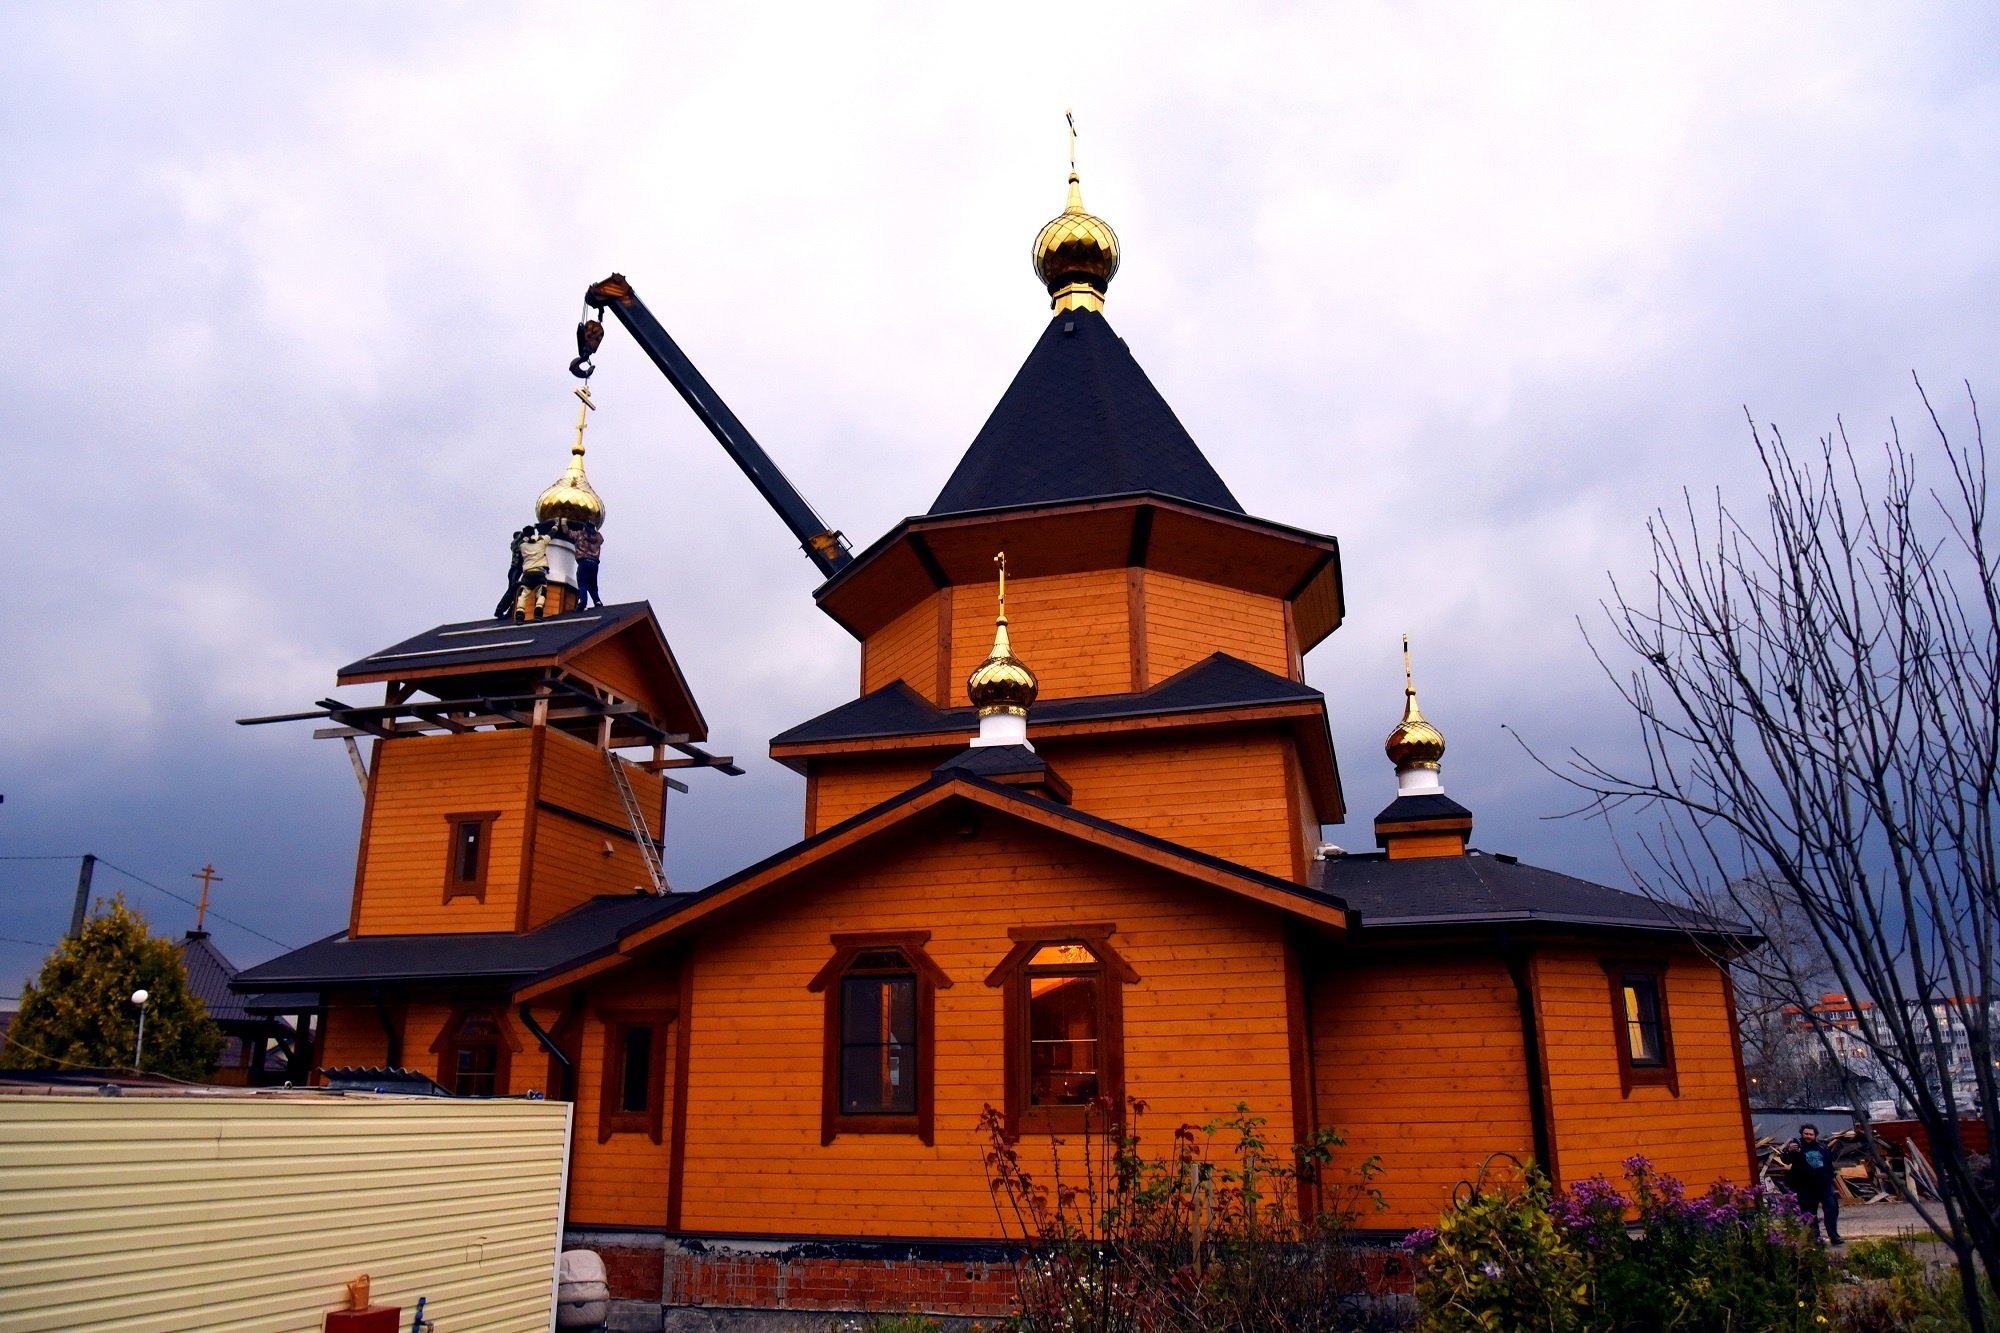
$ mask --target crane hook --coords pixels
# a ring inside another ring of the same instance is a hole
[[[587,380],[595,372],[591,358],[603,341],[604,329],[599,320],[589,319],[578,323],[576,333],[576,341],[579,354],[570,364],[570,373],[577,378]]]

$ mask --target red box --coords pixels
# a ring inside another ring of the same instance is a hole
[[[365,1308],[331,1312],[326,1315],[324,1325],[325,1333],[400,1333],[400,1307],[371,1305]]]

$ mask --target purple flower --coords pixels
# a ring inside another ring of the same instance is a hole
[[[1407,1253],[1416,1253],[1428,1249],[1435,1244],[1439,1236],[1438,1230],[1433,1227],[1422,1227],[1408,1233],[1400,1243],[1400,1248]]]
[[[1497,1263],[1490,1260],[1481,1263],[1478,1267],[1480,1272],[1487,1278],[1496,1280],[1502,1277],[1503,1271]]]

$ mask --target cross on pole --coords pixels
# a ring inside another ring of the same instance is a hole
[[[208,908],[210,883],[220,881],[224,878],[216,874],[212,864],[208,864],[190,876],[201,881],[201,894],[197,909],[197,921],[195,929],[197,933],[203,931],[206,912]]]

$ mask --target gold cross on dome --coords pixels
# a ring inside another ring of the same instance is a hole
[[[595,405],[591,397],[589,386],[587,384],[573,391],[581,402],[577,428],[576,451],[581,452],[583,445],[583,439],[589,411],[595,410]]]
[[[1072,175],[1076,174],[1077,162],[1077,142],[1078,136],[1074,121],[1073,109],[1066,109],[1065,118],[1069,129],[1070,147],[1070,170]]]

